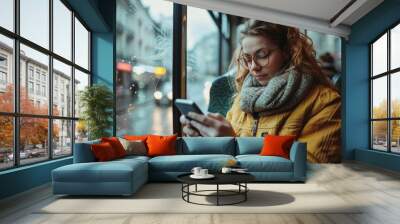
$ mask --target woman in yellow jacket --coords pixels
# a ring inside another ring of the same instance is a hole
[[[188,115],[195,120],[189,121],[183,115],[180,119],[184,126],[183,131],[185,135],[194,136],[263,136],[267,134],[276,135],[295,135],[299,141],[306,142],[308,153],[307,157],[309,162],[340,162],[340,133],[341,123],[340,114],[341,100],[338,92],[323,73],[315,58],[315,51],[310,40],[297,29],[261,21],[251,20],[246,24],[246,28],[242,33],[241,48],[237,58],[238,71],[236,81],[238,93],[231,108],[227,114],[226,118],[221,115],[211,113],[205,116],[193,113]]]

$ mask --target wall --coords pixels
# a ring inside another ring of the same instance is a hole
[[[113,119],[113,125],[109,128],[109,133],[115,136],[116,134],[116,121],[115,88],[114,84],[116,67],[115,62],[115,33],[116,5],[115,1],[101,1],[99,0],[97,6],[106,23],[108,28],[107,32],[99,31],[93,31],[91,40],[92,46],[92,53],[91,51],[92,59],[92,75],[93,73],[92,82],[95,83],[99,83],[103,84],[107,86],[111,89],[114,94]]]
[[[393,155],[388,159],[387,153],[383,153],[369,150],[369,137],[370,133],[369,116],[369,48],[368,44],[392,25],[400,21],[400,0],[386,0],[372,11],[361,19],[351,27],[352,31],[348,41],[345,44],[345,80],[344,78],[345,93],[343,99],[344,104],[343,135],[344,146],[343,155],[343,159],[353,159],[375,165],[394,170],[399,168],[393,160],[400,164],[400,157]]]
[[[56,168],[62,166],[72,163],[72,157],[64,158],[64,159],[49,161],[43,163],[26,166],[18,168],[11,170],[4,171],[0,173],[0,180],[1,186],[0,195],[0,199],[16,194],[47,183],[51,180],[51,171]]]
[[[91,69],[93,74],[92,79],[93,83],[103,83],[113,89],[114,65],[114,37],[115,1],[95,0],[89,0],[85,1],[77,0],[66,0],[89,27],[92,32],[92,36],[91,41],[92,45],[92,49],[91,53],[92,61]],[[62,166],[72,163],[72,157],[62,159],[49,161],[43,163],[25,166],[10,170],[0,172],[0,181],[1,185],[0,192],[0,199],[22,192],[47,183],[51,181],[51,171],[56,168]]]

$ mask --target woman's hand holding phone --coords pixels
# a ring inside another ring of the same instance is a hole
[[[189,136],[194,137],[201,136],[199,132],[190,124],[190,120],[189,119],[184,116],[186,115],[181,115],[180,117],[180,121],[183,127],[182,131],[184,136]]]
[[[183,125],[183,133],[188,136],[205,136],[210,137],[231,136],[235,136],[234,130],[229,121],[226,120],[225,117],[220,114],[216,113],[209,113],[206,115],[191,112],[190,111],[188,115],[191,119],[186,118],[183,114],[180,118],[180,121]]]

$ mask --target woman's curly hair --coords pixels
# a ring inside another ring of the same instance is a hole
[[[257,20],[250,20],[246,22],[244,30],[240,33],[242,34],[241,41],[247,36],[263,36],[268,38],[273,42],[285,53],[289,56],[289,65],[294,67],[297,73],[302,74],[309,74],[313,76],[316,83],[318,83],[334,88],[327,77],[322,72],[321,68],[318,63],[316,57],[316,53],[313,47],[313,44],[311,39],[299,31],[299,29]],[[236,85],[237,89],[240,90],[244,80],[250,71],[240,66],[240,63],[237,63],[238,69],[237,68]],[[239,59],[239,54],[235,55],[237,62]]]

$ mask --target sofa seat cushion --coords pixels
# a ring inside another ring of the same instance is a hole
[[[132,182],[132,177],[141,172],[147,172],[147,162],[139,159],[122,159],[120,160],[111,161],[105,162],[100,162],[80,163],[72,164],[57,168],[52,173],[53,177],[53,181],[64,182]]]
[[[140,161],[147,162],[150,158],[151,157],[144,156],[132,155],[128,155],[130,156],[126,156],[126,157],[115,160],[112,162],[118,161],[122,161],[126,162],[124,161],[128,162],[137,160]]]
[[[230,155],[215,154],[203,155],[183,155],[165,156],[161,156],[155,157],[149,160],[149,170],[153,172],[157,171],[170,172],[190,172],[193,167],[200,167],[208,169],[213,172],[219,171],[227,162],[227,161],[231,159],[236,159]]]
[[[239,165],[243,168],[247,168],[249,172],[293,172],[293,165],[292,161],[289,160],[282,157],[274,156],[270,156],[250,155],[240,155],[236,156],[237,161],[238,159]]]

